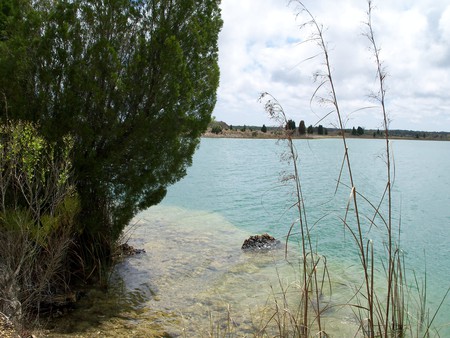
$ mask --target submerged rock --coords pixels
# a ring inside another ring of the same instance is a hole
[[[246,251],[257,250],[262,250],[266,251],[280,248],[282,246],[281,245],[280,241],[276,239],[272,236],[266,233],[265,234],[259,235],[250,236],[249,238],[245,240],[241,248]]]
[[[130,245],[126,243],[124,243],[119,246],[119,256],[123,256],[121,255],[127,256],[131,256],[139,254],[145,253],[145,249],[137,249]]]

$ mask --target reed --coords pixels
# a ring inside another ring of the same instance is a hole
[[[415,283],[419,291],[413,296],[414,288],[408,285],[405,260],[400,244],[401,224],[395,224],[393,213],[393,187],[395,176],[395,168],[389,130],[389,117],[386,105],[386,72],[383,66],[375,37],[372,21],[373,2],[369,0],[365,35],[369,42],[374,61],[378,86],[376,93],[370,96],[376,103],[375,109],[380,113],[384,132],[385,183],[380,200],[373,202],[365,196],[354,178],[353,166],[345,133],[345,122],[338,98],[329,52],[324,35],[324,27],[317,22],[314,16],[300,0],[291,0],[290,4],[297,4],[298,15],[306,19],[299,29],[312,28],[313,33],[307,41],[315,43],[319,47],[320,53],[312,58],[322,57],[323,69],[314,75],[318,84],[311,97],[311,102],[316,101],[323,105],[329,105],[331,109],[319,122],[334,113],[339,128],[343,147],[343,157],[338,175],[335,193],[340,189],[345,189],[349,195],[343,214],[337,217],[350,236],[358,254],[361,274],[361,284],[353,285],[354,295],[343,305],[352,309],[359,324],[359,328],[355,334],[365,337],[382,337],[429,336],[432,324],[440,305],[432,317],[426,307],[426,283],[419,289],[419,282],[415,276]],[[264,92],[260,97],[269,116],[278,123],[283,131],[282,139],[287,143],[287,156],[282,157],[291,164],[292,174],[285,176],[284,181],[294,181],[294,207],[298,217],[289,230],[288,239],[294,227],[298,226],[300,234],[299,250],[301,251],[300,288],[300,301],[301,307],[295,316],[295,321],[290,317],[295,337],[328,336],[323,329],[322,316],[324,309],[320,305],[325,280],[331,286],[326,260],[313,247],[301,183],[301,169],[298,163],[298,155],[292,140],[292,133],[288,128],[288,119],[282,106],[274,97]],[[273,317],[280,327],[280,336],[284,336],[285,317],[280,312],[292,314],[287,308],[286,290],[281,287],[284,298],[283,303],[275,302],[276,311]],[[381,233],[386,240],[382,245],[373,242],[370,235],[375,231]],[[410,307],[415,296],[419,305],[416,318],[412,314],[416,309]],[[318,273],[319,265],[323,265],[323,274]],[[442,300],[442,304],[450,291],[447,291]],[[311,305],[315,301],[317,307]]]
[[[322,299],[324,284],[324,276],[328,276],[326,259],[320,256],[314,247],[303,196],[300,168],[298,164],[298,153],[292,138],[294,131],[288,128],[288,119],[282,105],[270,94],[266,92],[261,94],[259,101],[264,103],[264,107],[270,118],[278,123],[283,131],[281,139],[286,142],[287,152],[281,158],[292,166],[293,172],[283,176],[281,181],[285,184],[293,184],[294,190],[294,202],[291,207],[295,210],[296,219],[291,225],[286,240],[286,249],[287,251],[290,236],[296,228],[300,235],[299,243],[300,249],[300,267],[299,306],[294,316],[287,306],[286,291],[280,283],[283,300],[282,307],[277,301],[275,315],[271,318],[276,321],[279,330],[280,336],[284,336],[286,318],[291,324],[295,337],[307,337],[314,335],[321,337],[327,335],[322,327],[321,314],[327,306],[322,307]]]

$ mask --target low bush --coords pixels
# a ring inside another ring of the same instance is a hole
[[[222,133],[223,130],[221,126],[219,125],[214,125],[211,130],[212,133],[217,134]]]
[[[67,262],[73,236],[76,231],[75,221],[80,205],[78,196],[71,182],[71,162],[70,155],[73,142],[68,136],[63,147],[57,147],[39,136],[37,125],[21,121],[13,123],[9,122],[0,126],[0,306],[0,311],[17,325],[21,325],[25,320],[29,321],[32,316],[39,316],[42,304],[47,303],[54,295],[68,292],[70,276]]]

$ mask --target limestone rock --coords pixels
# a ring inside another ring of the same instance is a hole
[[[266,233],[265,234],[259,235],[250,236],[249,238],[245,240],[242,246],[242,250],[249,251],[253,250],[256,251],[262,250],[265,251],[281,248],[281,244],[280,241],[276,239],[272,236]]]

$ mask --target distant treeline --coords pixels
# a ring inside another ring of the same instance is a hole
[[[406,130],[398,129],[389,130],[390,137],[397,138],[419,139],[438,140],[450,140],[450,132],[446,132],[442,131],[438,132]],[[271,133],[278,131],[281,128],[277,126],[273,126],[239,125],[229,125],[223,122],[217,122],[224,130],[247,131],[259,131]],[[384,137],[384,131],[379,129],[367,129],[357,126],[345,130],[346,135],[350,136],[379,138]],[[306,129],[306,134],[325,135],[333,136],[340,135],[341,130],[337,128],[325,128],[320,125],[316,126],[309,125]],[[300,126],[296,129],[293,124],[289,129],[296,130],[297,134],[302,134]]]

